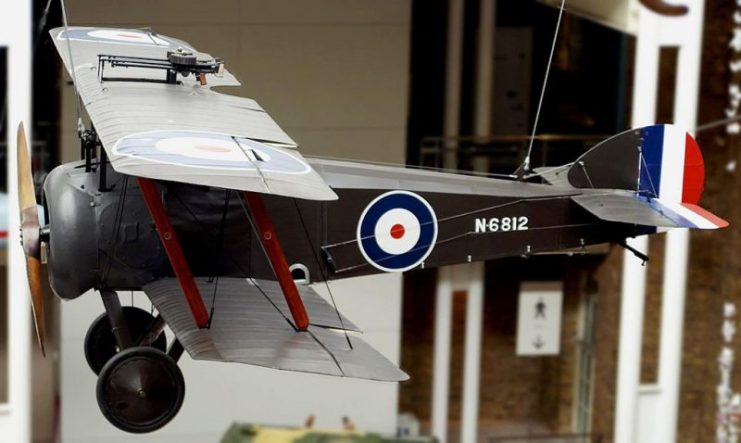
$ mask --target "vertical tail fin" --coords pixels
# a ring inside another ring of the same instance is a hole
[[[602,142],[580,157],[568,170],[567,177],[570,185],[579,188],[614,189],[634,191],[634,198],[671,221],[672,226],[708,229],[724,227],[729,223],[697,206],[703,191],[705,175],[702,154],[694,138],[688,133],[672,125],[654,125],[624,132]]]
[[[704,162],[698,145],[690,134],[673,125],[654,125],[627,131],[614,136],[597,145],[579,158],[568,170],[568,179],[571,185],[580,188],[603,188],[633,190],[645,197],[694,204],[698,203],[704,187]]]

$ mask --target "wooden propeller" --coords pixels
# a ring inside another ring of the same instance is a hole
[[[21,239],[26,261],[27,276],[29,284],[35,327],[38,341],[43,355],[45,356],[45,323],[41,284],[41,260],[40,237],[40,225],[36,200],[29,151],[22,122],[18,127],[17,140],[18,195],[21,229]]]

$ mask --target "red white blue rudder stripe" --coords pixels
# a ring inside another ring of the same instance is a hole
[[[638,185],[638,197],[680,226],[689,228],[714,229],[727,226],[727,222],[697,206],[703,190],[705,176],[703,159],[698,144],[690,134],[674,125],[656,125],[641,128],[641,149]]]
[[[697,204],[702,193],[704,182],[704,163],[699,147],[693,137],[688,133],[672,125],[655,125],[641,129],[641,159],[639,181],[639,192],[645,196],[670,201]]]
[[[437,237],[438,228],[435,212],[426,200],[413,192],[403,191],[391,191],[381,195],[370,202],[361,215],[357,226],[357,240],[360,251],[369,264],[385,272],[401,272],[409,270],[421,264],[433,250]]]

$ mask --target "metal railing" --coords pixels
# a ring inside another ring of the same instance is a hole
[[[466,136],[456,137],[424,137],[420,143],[420,165],[439,168],[450,167],[450,161],[445,161],[453,155],[458,170],[474,170],[473,160],[477,158],[487,159],[489,172],[501,174],[511,174],[521,165],[526,155],[530,141],[530,135],[499,135],[487,137]],[[535,137],[531,159],[531,166],[559,166],[573,161],[582,153],[608,137],[596,134],[582,135],[546,134]]]

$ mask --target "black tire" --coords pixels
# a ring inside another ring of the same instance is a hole
[[[106,363],[119,351],[107,314],[103,312],[90,326],[85,337],[84,348],[86,361],[93,372],[98,375]],[[126,306],[122,308],[134,345],[139,342],[155,318],[147,311],[131,306]],[[163,331],[151,346],[162,351],[166,351],[167,341]]]
[[[172,420],[178,413],[184,400],[185,386],[183,375],[175,361],[162,351],[151,347],[132,347],[113,356],[103,368],[98,378],[96,389],[97,402],[102,413],[111,424],[124,431],[131,433],[146,433],[160,429]]]

